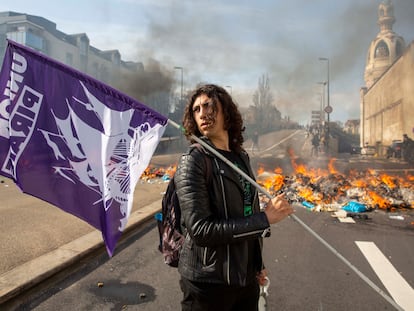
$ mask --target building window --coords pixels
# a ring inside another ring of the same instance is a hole
[[[9,39],[16,42],[21,44],[25,44],[25,32],[9,32],[11,33],[7,33],[7,39]]]
[[[99,66],[97,62],[94,62],[92,66],[92,76],[98,79],[99,79]]]
[[[398,57],[402,55],[403,51],[403,46],[400,41],[397,41],[396,48],[396,56]]]
[[[80,41],[80,55],[82,55],[86,56],[88,51],[88,42],[86,40],[82,39]]]
[[[375,52],[375,58],[389,57],[389,51],[388,47],[384,41],[380,41],[376,47]]]
[[[27,46],[31,47],[39,51],[43,51],[44,49],[44,39],[41,37],[30,31],[30,28],[29,30],[26,34],[26,42]]]
[[[88,60],[86,55],[81,55],[80,58],[80,70],[84,72],[87,72],[87,64]]]
[[[72,66],[73,64],[73,55],[70,53],[66,53],[66,64]]]
[[[116,53],[114,55],[113,61],[115,65],[119,67],[121,62],[120,57],[120,55]]]
[[[7,38],[11,40],[21,44],[32,48],[39,51],[44,51],[44,39],[41,37],[29,31],[30,32],[24,31],[14,31],[16,32],[11,32],[7,33]]]
[[[100,69],[99,77],[99,81],[100,80],[104,82],[109,82],[109,73],[107,68],[103,65],[102,65]]]

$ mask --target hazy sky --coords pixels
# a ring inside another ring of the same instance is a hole
[[[349,119],[359,118],[359,88],[365,84],[363,78],[366,54],[370,43],[380,31],[377,22],[377,9],[382,0],[291,0],[287,1],[275,0],[130,0],[63,0],[57,1],[35,0],[15,0],[0,2],[0,11],[14,11],[43,17],[57,24],[57,29],[67,34],[86,33],[92,46],[102,50],[119,49],[123,61],[141,61],[147,68],[156,63],[161,63],[164,70],[172,72],[180,85],[181,72],[173,66],[184,67],[184,90],[192,89],[198,82],[213,82],[227,87],[241,106],[251,105],[253,92],[257,87],[259,78],[266,73],[269,77],[276,106],[283,114],[304,124],[310,121],[311,110],[320,109],[322,86],[316,83],[327,79],[327,61],[319,61],[320,57],[329,58],[330,70],[330,102],[333,109],[331,120],[345,121]],[[414,38],[414,0],[393,0],[396,22],[392,29],[404,38],[408,45]]]

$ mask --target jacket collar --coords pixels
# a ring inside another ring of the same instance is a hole
[[[252,177],[254,177],[255,176],[250,164],[250,160],[248,155],[246,151],[242,150],[240,153],[241,160],[243,161],[245,166],[248,170],[248,175]],[[219,152],[218,150],[206,136],[201,136],[200,139]],[[208,149],[205,148],[205,151],[209,156],[216,157],[215,155],[211,153]],[[234,181],[238,183],[238,179],[236,179],[237,174],[235,172],[234,177]],[[231,166],[230,169],[232,169]]]

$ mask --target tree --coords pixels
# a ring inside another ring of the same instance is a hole
[[[262,133],[277,129],[280,125],[281,115],[280,111],[273,104],[273,95],[271,91],[269,77],[264,74],[259,78],[258,84],[258,88],[253,95],[253,107],[255,118],[253,124],[255,129]]]

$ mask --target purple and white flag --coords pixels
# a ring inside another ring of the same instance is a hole
[[[24,193],[32,195],[50,203],[82,219],[101,231],[109,255],[112,256],[117,242],[125,227],[132,208],[134,190],[137,182],[147,166],[164,132],[168,119],[151,109],[110,87],[82,73],[19,44],[9,41],[0,75],[0,174],[12,179]]]

